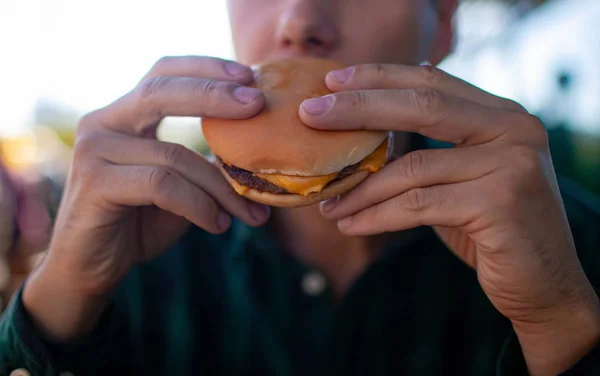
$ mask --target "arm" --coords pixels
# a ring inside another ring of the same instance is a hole
[[[9,306],[0,319],[0,374],[8,375],[16,369],[22,368],[26,370],[32,375],[55,375],[66,371],[76,374],[92,375],[94,370],[106,372],[111,369],[125,371],[129,366],[127,359],[121,356],[127,353],[127,338],[123,338],[123,333],[126,333],[125,322],[116,318],[110,308],[104,313],[98,326],[86,336],[76,341],[58,342],[49,341],[33,324],[23,304],[22,297],[23,290],[19,289],[12,300]]]
[[[157,126],[164,116],[205,116],[231,118],[250,117],[263,108],[264,96],[259,91],[244,86],[252,81],[252,73],[249,68],[230,62],[206,57],[183,57],[161,59],[136,88],[110,105],[85,116],[78,126],[73,162],[68,178],[47,256],[25,285],[23,291],[1,323],[6,334],[0,343],[0,354],[6,354],[7,362],[44,368],[54,364],[58,369],[63,364],[78,364],[89,369],[100,369],[104,362],[113,363],[120,352],[114,350],[108,361],[101,356],[84,365],[88,358],[78,359],[85,346],[76,344],[90,342],[92,354],[99,350],[111,335],[115,325],[101,325],[103,318],[111,316],[110,303],[113,292],[131,268],[163,253],[186,229],[191,222],[211,233],[223,233],[229,228],[232,214],[250,225],[262,225],[266,220],[269,212],[262,206],[248,201],[234,192],[215,166],[200,155],[181,146],[158,141],[155,137]],[[55,349],[71,347],[64,358],[35,344],[58,344]],[[27,317],[28,326],[19,325],[21,317]]]
[[[541,122],[517,103],[494,96],[430,66],[416,67],[371,64],[347,68],[327,75],[327,84],[334,93],[325,97],[306,100],[301,107],[300,116],[308,125],[320,129],[369,129],[419,133],[427,137],[454,144],[454,148],[439,150],[418,150],[400,157],[340,199],[323,203],[322,212],[326,218],[338,220],[339,230],[348,235],[367,235],[431,225],[451,251],[477,271],[479,283],[494,306],[513,323],[529,372],[533,375],[555,375],[571,367],[597,344],[600,337],[600,304],[579,262],[552,165],[545,130]]]

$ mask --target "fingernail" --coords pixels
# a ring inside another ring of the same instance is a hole
[[[254,101],[261,93],[260,89],[246,87],[244,86],[238,86],[233,91],[233,95],[237,101],[243,104],[248,104]]]
[[[223,212],[220,212],[217,221],[217,226],[220,231],[224,231],[228,229],[231,223],[231,219],[229,215]]]
[[[354,67],[350,67],[340,70],[333,71],[328,74],[332,79],[340,83],[346,83],[352,76],[354,72]]]
[[[270,213],[270,208],[267,206],[259,204],[254,203],[250,203],[249,208],[250,214],[253,219],[257,221],[263,221],[268,218],[268,217]]]
[[[341,230],[347,229],[351,224],[352,222],[352,217],[347,217],[339,221],[338,222],[338,228]]]
[[[238,63],[234,62],[227,62],[225,65],[225,69],[228,74],[233,77],[239,77],[249,73],[251,70],[247,67]]]
[[[339,196],[335,196],[337,197],[331,198],[329,199],[321,202],[321,209],[323,213],[328,213],[332,211],[337,205],[339,201]]]
[[[319,115],[323,114],[332,107],[334,100],[333,96],[328,95],[321,97],[308,99],[304,101],[301,105],[305,112],[311,115]]]

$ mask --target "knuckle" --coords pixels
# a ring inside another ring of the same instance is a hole
[[[91,112],[87,113],[80,118],[75,131],[76,136],[86,131],[99,122],[99,116],[100,110],[96,110]]]
[[[407,154],[407,167],[406,174],[409,179],[415,179],[422,175],[426,165],[426,154],[422,151],[415,151]]]
[[[427,83],[431,84],[435,84],[439,82],[445,74],[442,70],[432,65],[427,64],[420,66],[420,73],[423,78]]]
[[[165,143],[162,149],[162,158],[166,163],[168,165],[173,166],[177,165],[181,163],[187,150],[184,146],[179,144],[173,143]]]
[[[369,106],[369,101],[367,93],[364,91],[356,91],[351,95],[351,99],[350,106],[354,109],[361,109],[365,108]]]
[[[495,183],[494,189],[494,193],[498,202],[504,206],[516,206],[520,197],[532,197],[540,190],[545,180],[544,177],[542,157],[534,148],[521,145],[516,145],[510,149],[510,154],[507,159],[509,163],[502,176],[502,180]]]
[[[73,153],[73,160],[71,166],[71,171],[69,175],[69,181],[77,186],[84,188],[84,191],[88,192],[92,192],[96,186],[97,179],[99,178],[98,170],[99,164],[90,157],[90,153],[85,151],[87,146],[82,147],[80,146],[75,147]]]
[[[407,154],[395,162],[396,172],[396,178],[401,181],[408,180],[413,180],[421,175],[425,164],[425,157],[423,152],[419,151],[414,151]]]
[[[378,63],[373,63],[366,66],[363,66],[358,69],[365,69],[373,79],[375,82],[379,82],[385,79],[386,73],[386,68],[384,64]]]
[[[437,90],[430,88],[421,88],[417,89],[413,89],[409,91],[415,104],[423,113],[432,118],[434,122],[441,114],[441,109],[443,97],[442,93]]]
[[[76,137],[75,142],[73,146],[73,160],[76,162],[89,158],[96,150],[98,141],[98,137],[93,134],[83,134],[80,136]]]
[[[201,80],[197,81],[195,90],[200,93],[203,99],[203,105],[207,110],[214,109],[218,104],[221,96],[223,92],[233,90],[233,85],[226,83],[218,81],[212,80]]]
[[[138,96],[141,101],[145,101],[152,100],[156,95],[159,92],[166,86],[170,79],[171,78],[160,76],[156,76],[143,80],[137,87],[137,92]]]
[[[213,80],[202,80],[197,82],[197,88],[204,96],[211,97],[218,95],[220,90],[223,90],[225,85],[221,82]]]
[[[134,90],[134,94],[137,98],[137,106],[144,108],[147,108],[151,115],[157,121],[163,118],[164,116],[160,106],[153,105],[153,102],[160,92],[171,82],[172,78],[160,76],[155,76],[142,81]]]
[[[546,147],[548,144],[548,136],[546,128],[541,120],[533,114],[519,112],[511,114],[510,123],[515,124],[514,129],[514,134],[517,141],[528,143],[536,147]]]
[[[425,208],[426,203],[426,199],[427,199],[425,190],[422,188],[415,188],[408,191],[401,196],[400,204],[403,209],[410,211],[419,211]]]
[[[510,110],[521,113],[528,114],[528,112],[523,105],[511,99],[505,98],[504,99],[505,104],[506,102],[506,107]]]
[[[510,160],[515,168],[514,171],[521,173],[518,175],[523,175],[523,178],[532,178],[541,171],[541,158],[538,152],[534,149],[530,147],[522,145],[515,145],[510,150]]]
[[[536,146],[541,146],[545,148],[548,144],[548,135],[547,130],[543,123],[539,118],[534,115],[527,113],[521,114],[522,119],[521,123],[527,135],[533,141]]]
[[[157,167],[152,169],[149,178],[149,185],[151,192],[155,194],[158,199],[161,199],[167,196],[173,187],[173,179],[174,177],[173,172],[170,168],[164,167]]]

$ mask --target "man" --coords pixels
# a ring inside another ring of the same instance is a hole
[[[243,86],[251,82],[251,72],[246,66],[200,56],[161,59],[134,90],[107,107],[86,115],[79,126],[74,160],[47,258],[26,283],[1,321],[0,359],[5,374],[15,369],[32,374],[111,374],[170,375],[174,374],[323,375],[516,375],[597,374],[600,369],[600,304],[590,280],[599,281],[597,212],[563,192],[564,209],[548,153],[545,131],[539,121],[512,102],[495,97],[429,66],[417,67],[421,61],[439,62],[451,50],[454,0],[285,0],[229,0],[229,8],[237,59],[244,65],[298,55],[328,56],[353,66],[330,74],[326,83],[336,94],[304,102],[298,112],[308,126],[322,129],[361,128],[394,130],[405,154],[339,200],[296,210],[270,210],[236,195],[210,162],[186,149],[155,140],[155,127],[167,115],[245,118],[260,112],[265,100],[259,91]],[[457,145],[450,149],[412,151],[406,131]]]

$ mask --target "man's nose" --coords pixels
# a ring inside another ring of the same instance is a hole
[[[327,0],[290,0],[288,5],[281,14],[277,32],[277,41],[280,48],[291,51],[323,55],[331,51],[337,42],[337,33],[334,22],[331,2]]]

